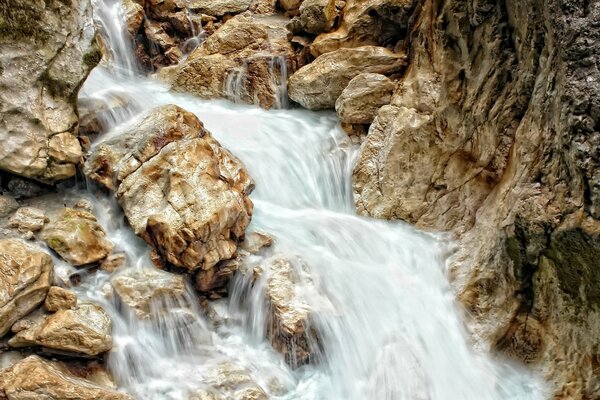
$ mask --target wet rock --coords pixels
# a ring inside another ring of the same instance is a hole
[[[117,199],[134,231],[152,245],[167,262],[192,271],[198,269],[208,270],[221,261],[229,259],[234,255],[238,240],[243,236],[251,218],[252,204],[247,196],[253,190],[254,184],[241,162],[214,140],[194,115],[178,107],[169,105],[152,110],[138,124],[119,136],[99,144],[86,164],[86,174],[93,180],[117,191]]]
[[[32,0],[11,1],[0,4],[0,13],[3,17],[0,26],[0,52],[3,56],[0,67],[0,108],[4,117],[0,120],[0,168],[19,175],[44,181],[53,181],[74,176],[82,153],[76,137],[77,116],[76,107],[77,92],[87,75],[101,58],[94,44],[94,30],[92,25],[91,6],[90,1],[54,2],[51,7],[45,3]]]
[[[340,49],[323,55],[314,60],[311,64],[304,66],[291,76],[288,82],[289,97],[307,109],[316,110],[334,108],[336,101],[351,80],[358,75],[365,72],[385,74],[401,71],[407,62],[404,54],[397,54],[381,47],[365,46],[351,49]]]
[[[116,293],[123,302],[141,319],[147,319],[151,318],[153,312],[164,308],[170,304],[176,304],[178,299],[181,299],[185,293],[185,284],[183,276],[155,269],[130,269],[115,276],[111,279],[111,283]]]
[[[38,196],[43,192],[43,188],[39,185],[31,180],[25,179],[16,176],[12,176],[8,183],[8,189],[11,195],[18,199],[26,199]]]
[[[294,52],[287,38],[288,32],[285,26],[286,19],[272,17],[266,18],[248,15],[238,15],[225,23],[196,49],[170,79],[174,90],[188,92],[206,98],[228,97],[233,101],[259,105],[265,109],[280,106],[287,100],[283,89],[288,71],[293,72],[297,66]]]
[[[9,222],[9,226],[17,229],[21,231],[29,231],[36,232],[40,230],[44,227],[45,223],[49,221],[45,214],[43,210],[37,208],[31,207],[23,207],[18,209],[16,213],[10,218]]]
[[[123,253],[113,253],[109,255],[100,264],[100,268],[108,272],[113,272],[119,269],[124,267],[127,261],[126,255]]]
[[[133,400],[130,396],[71,374],[62,363],[48,361],[36,356],[30,356],[6,369],[0,371],[0,390],[8,400],[53,399],[78,399],[85,400],[89,399],[106,400]]]
[[[276,0],[253,0],[252,4],[250,7],[250,11],[254,14],[263,14],[268,15],[276,13]]]
[[[208,393],[209,395],[216,392],[222,394],[227,398],[233,398],[243,400],[267,400],[268,398],[264,390],[255,381],[247,369],[234,363],[227,362],[218,365],[206,380],[206,384],[210,386],[212,390],[205,390],[197,393],[205,395]]]
[[[113,245],[106,237],[104,230],[98,223],[94,215],[81,209],[77,209],[65,208],[63,212],[51,222],[45,226],[40,236],[47,244],[51,248],[55,251],[65,260],[75,266],[79,266],[97,262],[103,259],[112,251]]]
[[[133,37],[135,36],[140,29],[144,20],[145,15],[143,6],[133,0],[122,0],[122,6],[124,10],[126,24],[128,33]]]
[[[317,37],[311,45],[311,52],[315,57],[342,48],[349,48],[372,45],[386,46],[390,48],[395,48],[399,42],[407,40],[409,19],[413,12],[416,2],[412,0],[347,0],[342,12],[343,16],[337,29],[329,33],[325,33]]]
[[[288,25],[288,29],[295,34],[298,34],[304,32],[312,34],[317,34],[328,31],[332,28],[337,16],[336,1],[334,0],[304,0],[299,9],[299,15],[293,18]]]
[[[56,312],[59,310],[63,309],[65,310],[74,308],[77,304],[77,297],[76,293],[70,290],[55,286],[52,286],[49,290],[45,300],[44,305],[47,311],[52,312]]]
[[[90,356],[94,356],[112,349],[111,327],[112,323],[107,313],[99,305],[88,303],[83,303],[73,309],[61,309],[51,315],[36,315],[31,318],[30,326],[17,332],[8,342],[11,347],[42,346],[49,349],[72,353],[80,353]]]
[[[0,337],[7,333],[15,322],[29,313],[43,302],[53,279],[53,262],[49,255],[16,239],[5,239],[0,241]]]
[[[9,215],[19,208],[19,205],[15,198],[9,195],[5,194],[1,195],[0,196],[0,218],[5,217]]]
[[[378,111],[382,106],[390,103],[393,91],[395,87],[395,83],[385,76],[380,74],[365,73],[358,75],[352,79],[337,100],[335,105],[336,111],[340,119],[343,123],[356,124],[370,124],[375,117]]]
[[[93,205],[91,201],[87,199],[79,199],[75,204],[73,208],[77,209],[81,209],[83,210],[91,213],[93,210]]]
[[[214,267],[207,270],[199,269],[195,276],[195,285],[198,290],[202,292],[206,292],[225,287],[233,275],[239,267],[239,260],[231,259],[219,263]]]
[[[170,64],[175,64],[180,60],[184,53],[178,48],[178,43],[167,31],[168,27],[165,23],[155,22],[147,19],[144,24],[145,36],[148,40],[161,50],[161,52],[168,60]]]
[[[273,239],[270,235],[260,232],[251,232],[246,235],[244,239],[240,244],[240,248],[252,254],[256,254],[265,247],[270,247],[273,243]]]

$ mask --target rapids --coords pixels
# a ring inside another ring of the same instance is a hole
[[[252,288],[240,273],[231,283],[229,297],[221,306],[228,320],[216,329],[200,313],[196,294],[190,289],[184,298],[174,300],[170,308],[190,307],[194,315],[193,322],[177,313],[157,314],[152,322],[141,321],[105,294],[109,276],[104,272],[86,275],[77,289],[78,295],[101,303],[113,318],[114,349],[108,357],[108,366],[119,387],[140,399],[186,399],[190,390],[203,387],[206,378],[219,362],[230,361],[247,368],[272,399],[307,400],[373,399],[378,400],[534,400],[546,398],[543,385],[532,372],[473,350],[445,273],[445,258],[451,245],[441,236],[422,233],[403,223],[367,219],[355,215],[351,187],[351,173],[358,149],[349,142],[334,113],[287,109],[269,111],[224,101],[209,101],[171,92],[157,81],[139,76],[123,28],[118,0],[94,0],[96,22],[111,49],[112,64],[96,67],[80,92],[80,101],[127,104],[100,114],[105,136],[117,132],[148,110],[158,105],[175,104],[196,114],[217,139],[244,162],[257,185],[252,197],[256,209],[249,230],[262,230],[276,237],[275,251],[297,260],[298,273],[310,276],[305,295],[314,314],[312,322],[320,335],[322,351],[316,363],[291,370],[265,337],[266,310],[263,277]],[[149,268],[148,247],[127,227],[116,202],[90,187],[83,194],[94,202],[96,214],[118,249],[137,262],[129,268]]]

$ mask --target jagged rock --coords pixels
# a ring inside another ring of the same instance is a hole
[[[295,34],[298,34],[304,32],[312,34],[317,34],[328,31],[332,28],[337,16],[336,1],[334,0],[304,0],[299,9],[299,15],[293,18],[288,25],[288,29]]]
[[[116,293],[120,297],[121,301],[131,308],[138,318],[143,319],[148,319],[152,316],[152,312],[162,307],[170,302],[174,302],[184,296],[185,292],[185,284],[183,276],[155,269],[130,269],[115,276],[111,279],[111,283]]]
[[[219,145],[204,128],[196,116],[176,106],[168,105],[150,111],[139,123],[120,135],[99,144],[86,163],[86,174],[93,180],[111,189],[117,189],[117,199],[134,231],[152,245],[163,258],[173,265],[191,270],[212,268],[220,261],[230,259],[236,251],[238,239],[243,236],[252,214],[252,203],[247,197],[255,185],[240,161]]]
[[[381,107],[390,103],[392,95],[395,85],[393,81],[381,74],[365,73],[356,76],[351,80],[337,100],[335,106],[338,116],[343,123],[354,124],[370,124]]]
[[[50,349],[67,352],[81,353],[90,356],[94,356],[112,349],[111,327],[112,323],[107,313],[98,305],[90,303],[83,303],[73,309],[60,309],[56,313],[48,315],[33,315],[25,329],[21,329],[8,341],[9,345],[16,348],[30,346],[42,346]]]
[[[273,242],[273,238],[267,234],[260,232],[251,232],[246,235],[244,239],[240,244],[240,248],[252,254],[256,254],[263,248],[272,246]]]
[[[396,47],[398,43],[406,40],[409,20],[417,2],[413,0],[347,0],[342,13],[343,17],[338,27],[335,31],[318,36],[312,44],[310,50],[314,57],[342,48],[348,48],[373,45]]]
[[[45,223],[49,221],[44,212],[44,211],[37,208],[31,207],[23,207],[18,209],[16,213],[10,218],[9,222],[9,226],[17,229],[23,231],[30,231],[34,232],[38,231],[42,229]]]
[[[55,286],[52,286],[49,290],[44,303],[44,307],[50,312],[55,312],[62,309],[70,309],[74,308],[77,304],[77,297],[76,293],[70,290]]]
[[[76,136],[77,117],[76,104],[77,92],[87,75],[101,58],[94,44],[94,30],[92,26],[91,5],[89,1],[75,0],[71,3],[59,2],[48,3],[31,0],[9,0],[0,4],[0,53],[2,57],[0,64],[0,111],[3,117],[0,121],[0,169],[38,180],[47,181],[68,178],[75,175],[75,165],[80,161],[81,151]]]
[[[219,263],[214,267],[207,270],[199,269],[195,276],[195,283],[198,290],[202,292],[208,292],[215,289],[223,288],[228,282],[239,267],[239,260],[231,259]]]
[[[206,380],[206,384],[213,388],[214,392],[223,393],[226,398],[233,398],[243,400],[267,400],[268,398],[264,390],[255,382],[250,373],[246,368],[230,362],[226,362],[217,366],[212,373]]]
[[[91,213],[93,210],[93,205],[91,201],[86,199],[80,199],[75,203],[73,208],[77,209],[81,209],[83,210]]]
[[[385,74],[401,71],[407,62],[404,54],[396,54],[382,47],[370,46],[365,46],[351,49],[341,49],[322,55],[309,64],[301,68],[291,76],[288,82],[289,97],[307,109],[316,110],[334,108],[336,100],[352,79],[361,73],[367,72]]]
[[[126,26],[129,34],[134,37],[140,29],[144,20],[145,14],[143,6],[133,0],[122,0],[122,6],[124,10]]]
[[[264,108],[282,106],[281,102],[288,101],[283,88],[288,72],[294,72],[296,67],[295,54],[287,38],[288,32],[283,18],[239,15],[230,19],[201,44],[176,71],[169,71],[169,79],[174,90],[188,92],[204,98],[229,97],[231,100],[259,105]]]
[[[44,301],[53,278],[53,262],[49,255],[16,239],[5,239],[0,241],[0,337],[7,333],[15,322],[29,313]]]
[[[9,215],[19,208],[19,205],[15,198],[9,195],[3,194],[4,195],[0,195],[0,218],[5,217]]]
[[[303,0],[278,0],[279,7],[286,11],[293,14],[297,12],[302,4]]]
[[[123,253],[113,253],[109,255],[108,254],[107,258],[100,263],[100,268],[108,272],[113,272],[120,268],[124,267],[127,261],[126,255]]]
[[[9,400],[54,399],[105,400],[133,400],[130,396],[107,387],[99,385],[91,381],[72,375],[62,363],[46,361],[40,357],[33,355],[24,359],[10,367],[0,371],[0,391]]]
[[[268,15],[276,13],[276,0],[253,0],[249,10],[254,14],[264,14]]]
[[[113,245],[106,237],[104,230],[98,223],[94,215],[81,209],[77,209],[65,208],[63,212],[56,219],[45,226],[40,236],[45,242],[65,260],[75,266],[79,266],[97,262],[103,259],[112,251]]]
[[[266,292],[270,310],[267,323],[267,335],[275,349],[283,355],[286,362],[293,368],[300,366],[309,362],[313,349],[310,347],[315,345],[317,341],[316,334],[309,326],[310,308],[306,301],[300,293],[298,276],[290,260],[280,257],[276,257],[269,261],[269,273]]]
[[[194,5],[190,8],[197,8],[201,12],[208,15],[218,17],[224,16],[226,14],[238,14],[248,10],[253,0],[211,0],[209,1],[196,1]]]

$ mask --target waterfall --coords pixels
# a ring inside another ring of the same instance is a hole
[[[111,294],[108,274],[101,271],[83,276],[77,295],[102,303],[113,319],[114,350],[108,355],[108,365],[120,388],[140,399],[186,399],[190,391],[204,387],[221,362],[233,363],[247,369],[252,377],[273,399],[290,400],[376,400],[535,400],[547,398],[543,384],[533,373],[507,361],[476,353],[471,346],[445,273],[446,238],[421,232],[404,223],[375,220],[355,215],[351,184],[352,167],[358,151],[341,129],[335,113],[300,110],[264,110],[223,100],[208,101],[171,91],[158,82],[138,76],[125,76],[100,65],[91,75],[80,94],[80,102],[109,101],[117,96],[126,104],[126,111],[106,111],[104,136],[120,130],[151,108],[174,103],[196,114],[217,139],[244,162],[257,185],[251,197],[256,207],[250,229],[268,232],[277,239],[272,252],[292,259],[295,273],[306,278],[297,287],[312,312],[311,325],[320,335],[318,356],[314,363],[291,370],[266,339],[265,277],[269,274],[268,265],[258,256],[248,263],[262,266],[265,273],[251,286],[248,276],[239,271],[231,283],[229,298],[218,301],[226,318],[217,328],[211,325],[198,309],[196,295],[189,287],[183,295],[153,313],[154,321],[141,321]],[[82,194],[94,202],[95,212],[118,250],[127,253],[131,269],[152,270],[148,246],[131,232],[114,200],[89,189]],[[111,49],[113,66],[134,69],[121,52],[123,27],[114,20],[116,3],[95,1],[96,16],[101,22]],[[271,68],[279,74],[278,107],[285,108],[286,62],[274,57]],[[228,76],[227,91],[234,101],[242,86],[243,70]],[[80,191],[66,195],[82,197]]]

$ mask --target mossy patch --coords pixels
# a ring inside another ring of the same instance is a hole
[[[40,27],[39,21],[43,10],[38,8],[33,1],[23,0],[0,0],[0,41],[13,40],[20,40],[34,41],[43,43],[47,41],[49,37],[49,33]]]

